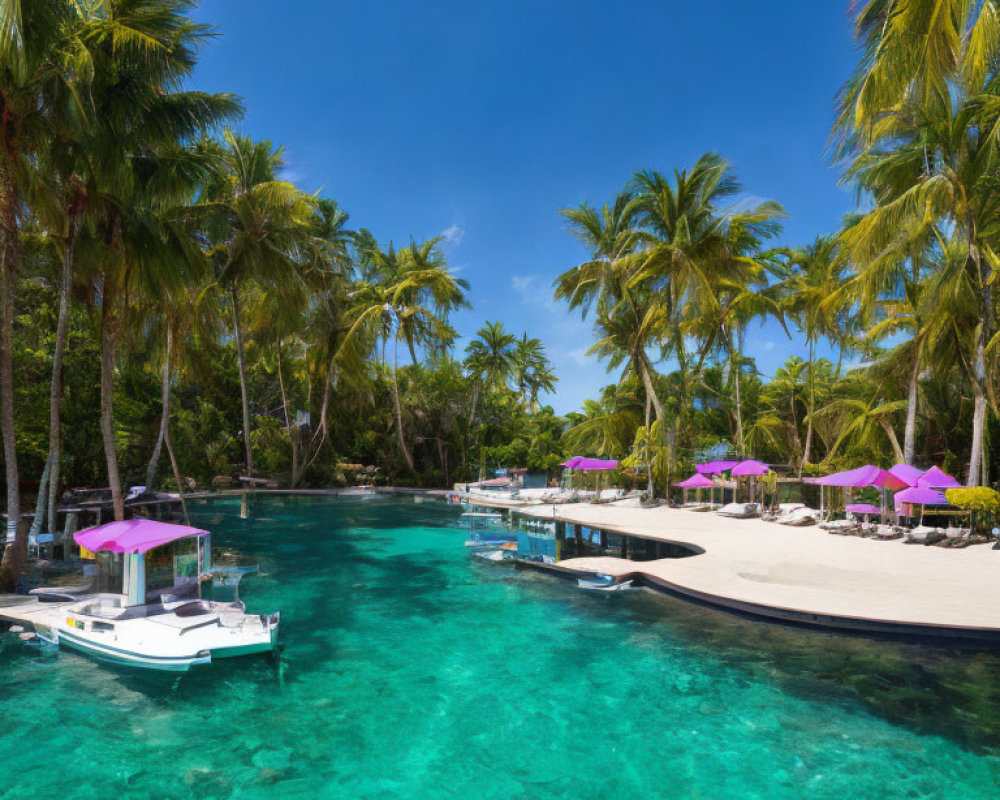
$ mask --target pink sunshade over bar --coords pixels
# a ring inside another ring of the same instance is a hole
[[[175,525],[147,519],[134,519],[114,522],[80,531],[74,534],[74,539],[78,545],[92,552],[105,551],[116,553],[145,553],[151,549],[184,538],[209,535],[208,531],[187,526]]]

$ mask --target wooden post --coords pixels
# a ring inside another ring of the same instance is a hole
[[[583,544],[582,537],[582,526],[576,523],[573,527],[574,531],[575,547],[575,555],[578,557],[582,555]]]
[[[555,528],[556,552],[556,561],[562,560],[566,535],[566,523],[561,521],[555,521]]]

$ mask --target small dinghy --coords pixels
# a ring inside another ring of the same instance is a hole
[[[589,591],[605,592],[606,593],[626,591],[632,588],[633,581],[631,579],[626,581],[619,581],[617,577],[611,575],[601,574],[597,574],[592,578],[579,578],[577,582],[578,588]]]

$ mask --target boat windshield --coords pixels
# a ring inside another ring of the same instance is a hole
[[[187,598],[195,598],[199,597],[198,576],[198,548],[196,538],[191,537],[176,540],[146,552],[146,603],[152,603]]]

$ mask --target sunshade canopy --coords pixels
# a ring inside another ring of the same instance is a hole
[[[768,465],[755,460],[745,460],[735,465],[732,469],[732,473],[733,477],[760,476],[767,474],[771,469]]]
[[[871,486],[879,488],[886,488],[894,490],[905,488],[907,483],[894,474],[872,465],[868,465],[856,469],[829,475],[815,480],[818,485],[851,488],[859,488]]]
[[[872,515],[881,514],[881,509],[876,505],[865,503],[847,504],[845,510],[846,512],[863,515]]]
[[[686,489],[697,488],[710,488],[714,486],[714,482],[709,478],[702,474],[696,473],[684,481],[673,484],[677,487]]]
[[[576,456],[563,463],[562,466],[567,468],[580,470],[593,471],[604,471],[617,469],[619,462],[616,460],[604,460],[592,458]]]
[[[920,487],[937,489],[960,488],[962,485],[958,480],[946,473],[938,467],[934,466],[921,476],[916,485]]]
[[[889,472],[901,480],[908,486],[916,486],[919,479],[923,476],[925,471],[911,465],[899,463],[889,469]]]
[[[191,527],[138,518],[129,520],[117,521],[80,531],[74,534],[74,539],[78,545],[92,552],[105,551],[116,553],[144,553],[153,548],[184,538],[209,535],[208,531]]]
[[[926,487],[911,487],[894,494],[894,501],[897,503],[906,503],[918,505],[947,505],[947,501],[942,493]]]
[[[732,461],[714,461],[706,463],[695,465],[698,473],[710,475],[719,474],[733,469],[740,462]]]

